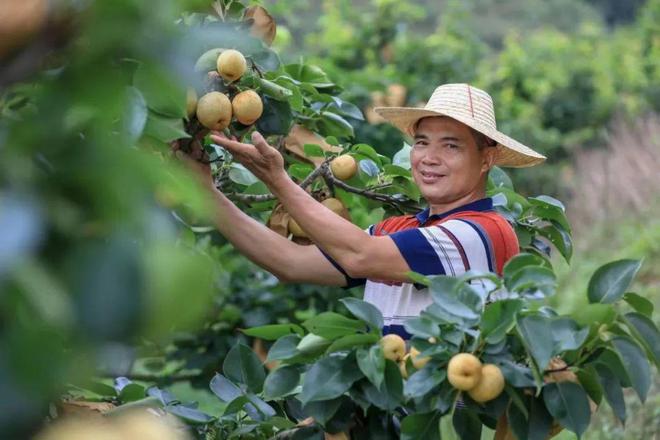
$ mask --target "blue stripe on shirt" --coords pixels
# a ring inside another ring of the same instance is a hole
[[[484,230],[476,223],[466,219],[457,218],[456,220],[463,222],[469,225],[476,231],[480,238],[484,246],[488,262],[489,269],[491,272],[495,272],[493,260],[493,254],[492,246],[490,240]]]
[[[419,229],[415,228],[397,232],[389,235],[396,245],[412,271],[425,275],[445,275],[445,270],[437,254],[427,239]]]

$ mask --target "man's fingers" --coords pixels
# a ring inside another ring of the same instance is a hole
[[[252,141],[254,145],[257,149],[262,155],[265,154],[269,151],[270,145],[267,143],[265,139],[258,131],[254,131],[252,134]]]

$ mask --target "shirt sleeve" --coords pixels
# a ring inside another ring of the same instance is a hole
[[[406,230],[389,235],[412,270],[424,275],[447,275],[454,276],[459,275],[471,269],[486,271],[491,271],[488,236],[474,224],[460,219],[446,221],[440,225]]]
[[[336,269],[343,274],[346,280],[347,285],[343,288],[348,289],[355,287],[364,285],[367,282],[366,278],[354,278],[350,277],[344,269],[329,255],[325,251],[319,247],[319,249],[321,252]],[[370,235],[373,235],[373,230],[374,226],[372,224],[364,231]]]

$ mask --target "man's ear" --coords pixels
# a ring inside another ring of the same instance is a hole
[[[482,160],[483,158],[482,167],[482,171],[487,172],[494,166],[497,153],[497,147],[486,147],[482,152]]]

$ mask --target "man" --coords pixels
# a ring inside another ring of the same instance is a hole
[[[231,152],[233,156],[263,181],[316,245],[300,246],[275,233],[242,212],[213,186],[207,170],[205,181],[212,189],[217,205],[217,227],[239,251],[283,281],[345,286],[366,282],[365,299],[379,308],[385,319],[384,333],[396,333],[408,338],[402,324],[406,318],[417,315],[432,302],[428,292],[416,288],[406,274],[411,271],[429,275],[439,274],[458,275],[470,269],[501,273],[504,263],[519,251],[515,232],[504,218],[492,210],[492,202],[485,194],[488,172],[494,165],[520,167],[535,165],[546,158],[496,130],[492,99],[486,92],[465,84],[447,84],[437,88],[424,108],[375,108],[376,112],[414,139],[411,151],[412,176],[428,205],[427,209],[413,216],[393,217],[369,228],[368,234],[316,201],[287,176],[282,156],[257,133],[252,134],[253,145],[230,140],[219,134],[212,134],[211,139]]]

